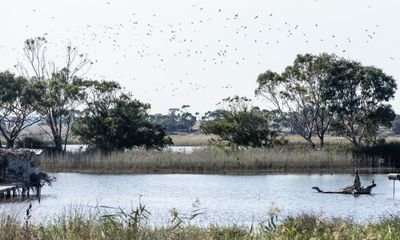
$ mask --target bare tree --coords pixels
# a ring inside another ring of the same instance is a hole
[[[92,62],[84,55],[79,53],[77,49],[69,44],[66,47],[64,63],[62,67],[58,67],[54,60],[47,59],[47,40],[43,37],[38,37],[34,39],[29,39],[25,41],[24,51],[28,67],[24,64],[19,64],[19,69],[23,74],[32,78],[35,82],[35,89],[38,95],[35,107],[39,114],[40,114],[48,127],[42,128],[50,137],[53,140],[56,151],[61,152],[66,149],[66,145],[70,135],[71,124],[83,97],[83,77],[88,71]]]

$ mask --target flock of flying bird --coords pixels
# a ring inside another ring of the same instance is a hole
[[[219,9],[211,9],[193,4],[191,7],[199,12],[188,21],[166,22],[157,18],[159,14],[153,14],[144,18],[137,13],[131,12],[127,22],[114,24],[95,23],[85,24],[78,29],[69,30],[64,33],[66,38],[73,36],[72,44],[77,44],[80,49],[89,49],[94,45],[103,51],[110,51],[115,57],[113,61],[115,65],[120,65],[135,59],[140,59],[151,62],[155,70],[166,71],[170,68],[172,63],[181,62],[190,62],[201,71],[206,71],[210,68],[225,64],[236,66],[247,64],[249,56],[242,49],[245,44],[247,50],[249,46],[260,49],[274,46],[291,39],[297,44],[314,44],[316,43],[333,45],[338,51],[345,53],[350,48],[353,41],[351,37],[332,34],[323,36],[316,34],[321,27],[317,22],[310,26],[304,26],[286,21],[274,24],[278,21],[271,21],[277,14],[273,12],[267,12],[249,17],[248,13],[234,13]],[[188,95],[195,91],[207,89],[202,83],[189,81],[190,70],[184,69],[182,79],[177,79],[173,82],[160,83],[150,91],[154,92],[170,90],[172,95],[176,95],[184,85]],[[379,24],[364,30],[366,44],[373,40],[379,30]],[[221,91],[232,89],[232,84],[226,81],[220,84]],[[207,32],[211,25],[219,25],[219,32]],[[49,39],[58,29],[54,29],[44,33]],[[257,64],[262,64],[262,54],[260,53],[257,60]],[[104,6],[109,7],[114,3],[110,1],[106,1]],[[32,9],[33,13],[40,14],[40,9]],[[50,16],[50,21],[56,21],[57,16]],[[91,54],[95,56],[99,54],[97,50]],[[5,47],[0,45],[0,51]],[[93,59],[93,63],[99,60]]]

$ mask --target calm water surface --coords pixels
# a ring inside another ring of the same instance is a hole
[[[170,210],[175,207],[179,213],[189,214],[193,209],[192,205],[196,200],[200,202],[200,208],[205,213],[196,220],[203,223],[235,223],[248,224],[254,221],[266,219],[268,209],[274,205],[282,209],[281,216],[297,214],[304,212],[322,213],[328,217],[351,217],[357,221],[376,220],[383,215],[400,211],[400,189],[397,193],[397,197],[393,200],[392,193],[392,182],[388,180],[386,175],[361,175],[362,185],[369,185],[373,178],[377,185],[372,195],[355,197],[351,195],[331,194],[317,194],[310,187],[317,186],[324,190],[334,190],[352,184],[353,176],[348,174],[336,175],[301,174],[250,176],[202,175],[98,175],[63,173],[53,174],[58,178],[53,187],[44,187],[42,201],[33,203],[33,216],[36,220],[48,218],[76,205],[89,208],[99,205],[127,208],[138,205],[139,196],[152,215],[150,220],[154,223],[160,223],[170,219]],[[19,211],[23,214],[26,204],[4,204],[0,204],[0,211]]]

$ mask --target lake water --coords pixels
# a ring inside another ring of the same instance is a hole
[[[170,209],[175,208],[179,213],[188,214],[193,210],[193,202],[197,201],[204,214],[198,217],[197,221],[204,224],[211,223],[229,224],[230,223],[249,224],[254,220],[265,220],[270,206],[276,206],[282,210],[281,216],[297,214],[304,212],[322,213],[328,217],[351,217],[357,221],[378,220],[380,216],[390,213],[396,213],[400,211],[400,189],[394,200],[392,196],[392,182],[387,179],[387,175],[361,175],[362,185],[369,185],[374,178],[377,185],[373,190],[373,194],[356,197],[351,195],[333,194],[322,194],[314,192],[311,188],[317,186],[324,190],[334,190],[351,184],[354,176],[347,174],[325,175],[313,174],[309,175],[303,174],[248,176],[202,175],[99,175],[64,173],[54,174],[58,180],[50,187],[44,187],[41,203],[33,202],[33,217],[36,221],[55,215],[78,204],[84,208],[91,208],[97,205],[104,205],[129,209],[138,205],[139,195],[142,202],[152,214],[150,221],[155,224],[164,223],[170,219]],[[0,211],[19,211],[23,213],[28,203],[20,204],[9,204],[1,203]]]

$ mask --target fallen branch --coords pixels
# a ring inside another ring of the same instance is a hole
[[[358,173],[357,171],[356,174],[353,184],[353,185],[334,191],[324,191],[320,189],[320,188],[316,186],[312,187],[312,189],[313,189],[320,193],[333,194],[351,194],[355,195],[366,194],[371,194],[371,191],[376,185],[373,179],[372,184],[366,187],[361,186],[361,184]]]

